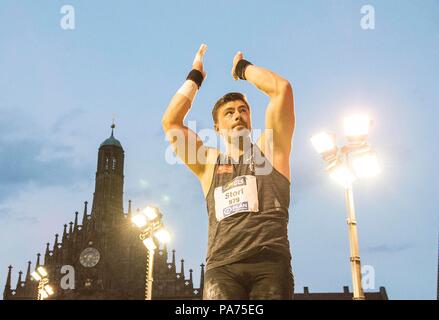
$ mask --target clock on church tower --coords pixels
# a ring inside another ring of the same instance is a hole
[[[95,266],[99,263],[100,257],[100,252],[95,248],[91,247],[87,247],[80,253],[79,260],[82,266],[86,267],[87,268],[91,268]]]

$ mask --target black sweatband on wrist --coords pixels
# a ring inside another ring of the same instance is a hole
[[[200,88],[203,81],[203,77],[202,73],[198,70],[194,69],[192,69],[189,73],[186,79],[187,80],[191,80],[195,82],[197,84],[198,88]]]
[[[238,78],[242,80],[246,80],[245,76],[245,72],[246,68],[250,65],[252,65],[252,63],[244,59],[241,59],[237,64],[235,68],[235,73]]]

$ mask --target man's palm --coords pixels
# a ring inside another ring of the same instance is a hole
[[[237,75],[235,73],[235,69],[238,62],[243,59],[243,53],[240,51],[238,51],[235,56],[233,60],[233,66],[231,71],[232,77],[235,79],[233,80],[237,80],[239,79]]]
[[[198,50],[195,56],[193,63],[193,69],[195,69],[201,72],[203,76],[203,79],[205,79],[207,74],[204,70],[203,65],[203,60],[205,53],[207,49],[207,45],[206,44],[202,44]]]

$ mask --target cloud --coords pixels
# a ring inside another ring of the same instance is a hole
[[[27,225],[38,225],[44,222],[40,218],[36,217],[36,213],[31,210],[27,210],[27,213],[23,211],[15,209],[9,206],[4,207],[0,208],[0,221],[3,226],[9,226],[15,228],[22,228]],[[16,196],[21,192],[19,191],[8,194],[11,197],[4,197],[1,199],[3,202],[7,201],[13,197],[11,196]],[[30,192],[35,189],[30,188]]]
[[[29,224],[33,225],[37,224],[41,221],[40,220],[34,216],[29,215],[27,214],[14,212],[14,211],[11,207],[7,206],[3,207],[0,207],[0,220],[4,224],[12,224],[17,223],[21,225],[25,224],[29,225]]]
[[[71,184],[85,174],[84,170],[73,165],[69,160],[69,149],[62,146],[50,146],[49,152],[45,147],[44,143],[39,141],[26,139],[27,140],[18,140],[11,142],[0,141],[1,158],[0,159],[0,199],[6,195],[18,190],[25,185],[29,183],[34,183],[38,185],[67,185]]]
[[[62,142],[54,142],[49,138],[52,132],[44,133],[44,130],[38,130],[32,120],[25,117],[19,117],[11,111],[3,109],[0,113],[0,202],[18,192],[31,184],[38,186],[71,185],[87,177],[89,173],[83,164],[78,164],[74,162],[75,156],[74,148],[70,146],[62,144]]]
[[[84,115],[85,114],[85,110],[80,108],[73,108],[58,118],[52,126],[52,129],[54,133],[61,133],[64,129],[65,127],[70,125],[70,124],[76,120],[76,121],[80,121],[80,117]]]
[[[381,244],[373,246],[369,246],[364,249],[365,252],[372,253],[398,253],[412,248],[414,244],[406,243],[404,244],[394,244],[396,245],[388,244]]]

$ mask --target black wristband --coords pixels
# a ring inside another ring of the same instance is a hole
[[[195,82],[197,84],[198,88],[200,88],[203,81],[203,77],[202,73],[198,70],[194,69],[192,69],[189,73],[186,79],[187,80],[191,80]]]
[[[235,68],[235,73],[238,78],[242,80],[246,80],[245,76],[245,72],[246,68],[250,65],[252,65],[252,63],[246,60],[242,59],[237,63],[237,64]]]

